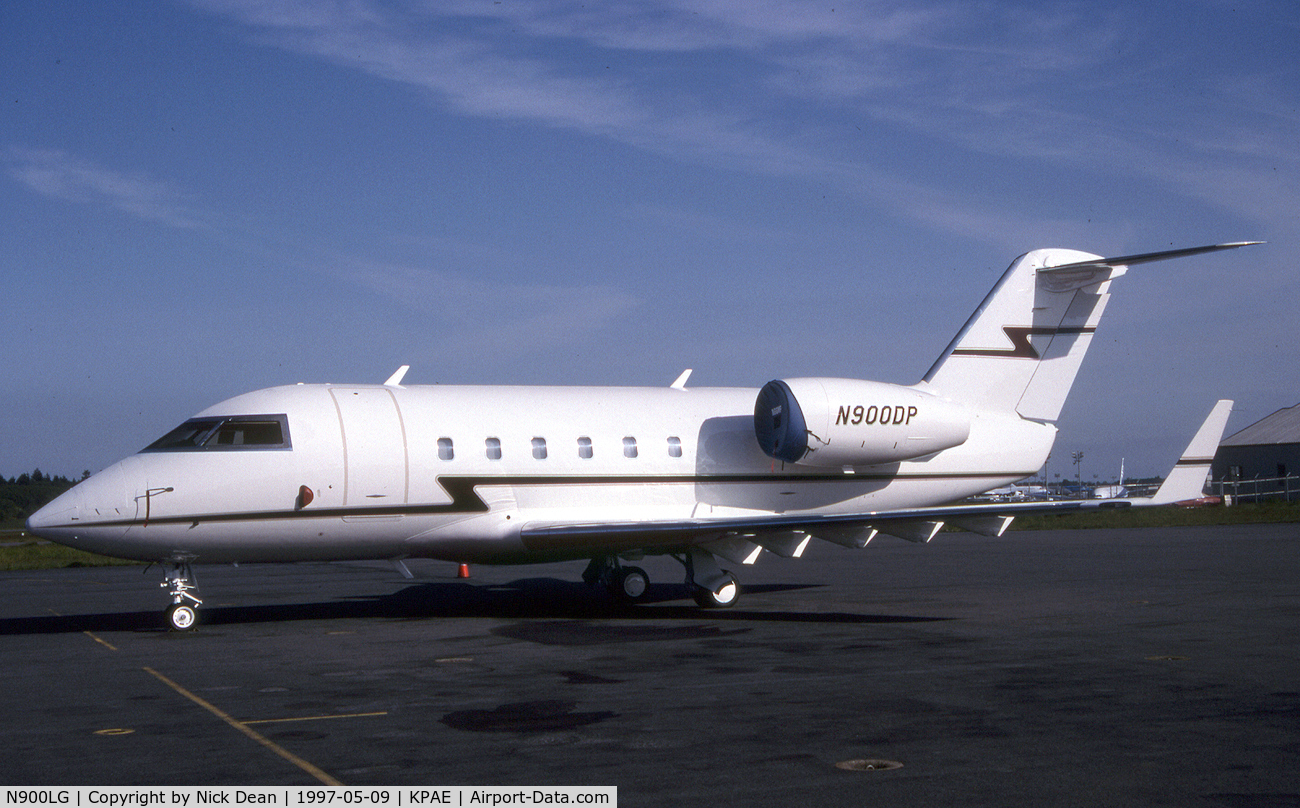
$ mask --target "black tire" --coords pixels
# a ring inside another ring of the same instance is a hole
[[[168,628],[173,631],[189,631],[194,629],[198,621],[197,610],[192,606],[183,603],[171,606],[166,612],[166,617]]]
[[[636,567],[621,567],[612,576],[610,587],[611,594],[620,601],[626,603],[634,603],[640,601],[648,591],[649,585],[648,575],[643,569]]]
[[[729,608],[737,602],[740,591],[738,583],[735,577],[728,573],[727,581],[714,591],[703,587],[695,587],[693,594],[695,601],[701,608],[712,609],[718,609]]]

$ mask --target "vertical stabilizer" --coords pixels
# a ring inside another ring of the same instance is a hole
[[[1057,419],[1108,300],[1109,282],[1124,273],[1125,267],[1109,265],[1102,257],[1071,250],[1051,249],[1030,252],[1013,263],[925,377],[923,382],[935,392],[977,409],[1004,412],[1013,411],[1028,419],[1053,422]]]
[[[1031,252],[1015,260],[918,386],[976,409],[1017,414],[1029,420],[1056,422],[1109,298],[1110,282],[1124,274],[1131,265],[1235,248],[1258,242],[1241,242],[1111,258],[1066,249],[1044,249]]]

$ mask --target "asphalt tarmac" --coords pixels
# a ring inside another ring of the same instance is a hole
[[[185,635],[163,631],[161,573],[136,567],[0,573],[0,783],[15,785],[616,785],[621,805],[1002,806],[1300,806],[1300,525],[1234,527],[1012,533],[999,539],[944,533],[925,546],[880,537],[860,552],[814,542],[803,560],[766,557],[741,571],[742,599],[731,611],[701,612],[687,596],[675,561],[649,558],[650,603],[624,610],[580,582],[582,564],[473,569],[469,581],[456,580],[452,564],[412,561],[413,581],[382,564],[315,564],[196,568],[204,604],[199,630]]]

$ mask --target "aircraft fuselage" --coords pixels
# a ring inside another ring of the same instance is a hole
[[[42,511],[41,534],[87,550],[143,560],[184,559],[207,563],[429,557],[461,562],[513,563],[592,556],[618,547],[593,548],[520,536],[524,524],[698,519],[757,513],[861,513],[946,503],[1029,476],[1042,465],[1055,435],[1055,427],[1010,415],[974,413],[969,436],[961,445],[920,458],[885,464],[823,468],[782,462],[766,456],[755,437],[755,389],[707,388],[485,387],[312,384],[271,388],[232,398],[193,417],[197,429],[235,415],[244,428],[200,448],[181,441],[136,453],[80,484]],[[866,413],[900,407],[900,422],[915,415],[889,399],[889,388],[915,395],[915,389],[880,384],[881,401],[852,402]],[[278,442],[256,433],[256,427],[279,424]]]

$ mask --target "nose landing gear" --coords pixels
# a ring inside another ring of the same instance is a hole
[[[195,628],[198,619],[197,608],[203,603],[196,595],[197,587],[193,582],[193,575],[189,561],[171,561],[163,564],[166,580],[159,585],[168,589],[173,602],[165,613],[168,628],[173,631],[188,631]]]

